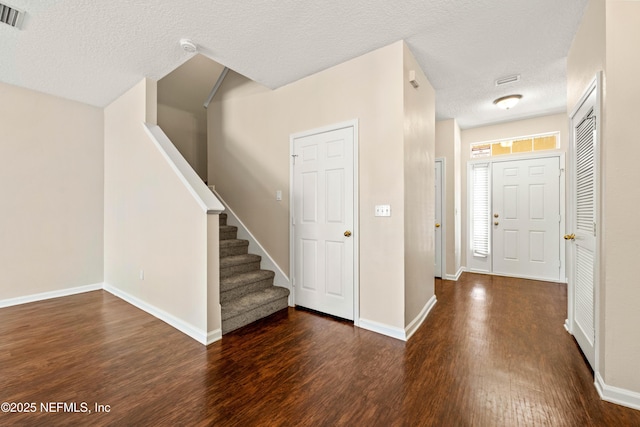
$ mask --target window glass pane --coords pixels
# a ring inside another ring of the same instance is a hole
[[[557,149],[556,140],[556,135],[547,136],[539,137],[534,138],[534,151],[547,150]]]
[[[513,153],[524,152],[528,152],[532,151],[532,139],[528,138],[530,139],[524,139],[513,141],[512,150]]]
[[[490,206],[489,195],[489,164],[475,164],[472,170],[472,216],[472,250],[474,256],[487,257],[489,254],[489,219],[490,214],[489,210]]]
[[[511,154],[511,146],[509,142],[509,144],[505,144],[500,142],[496,143],[492,143],[492,155],[498,155]]]
[[[491,155],[491,145],[489,144],[473,144],[475,145],[471,145],[471,158],[486,157]]]

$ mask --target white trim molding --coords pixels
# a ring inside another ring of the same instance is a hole
[[[465,270],[465,267],[461,266],[458,270],[455,275],[452,275],[446,274],[444,278],[446,280],[454,281],[458,281],[460,277]]]
[[[627,407],[638,410],[640,410],[640,393],[608,385],[604,381],[599,372],[595,372],[595,386],[602,400]]]
[[[213,343],[222,339],[222,332],[221,328],[213,330],[207,333],[206,345],[209,345]]]
[[[431,310],[435,305],[437,301],[436,297],[434,294],[425,305],[421,311],[416,317],[405,329],[405,340],[408,341],[411,337],[422,324],[428,315]]]
[[[203,211],[209,214],[219,214],[225,209],[222,204],[213,193],[209,191],[206,185],[180,153],[175,146],[159,126],[151,124],[143,123],[143,127],[145,131],[162,156],[167,162],[182,183],[194,198]]]
[[[50,299],[68,296],[88,292],[99,290],[103,289],[103,282],[94,284],[76,287],[41,293],[2,300],[0,300],[0,308],[2,308]]]
[[[404,329],[399,328],[374,321],[361,318],[360,317],[358,327],[403,341],[408,341],[411,337],[422,324],[437,301],[436,297],[434,294],[429,300],[415,319]]]
[[[404,329],[399,328],[388,325],[374,321],[361,318],[359,320],[359,327],[367,330],[387,336],[404,341],[406,341],[406,334]]]
[[[174,316],[123,291],[105,283],[103,289],[106,291],[164,322],[194,339],[202,344],[206,345],[211,344],[207,341],[215,336],[215,331],[208,333]]]

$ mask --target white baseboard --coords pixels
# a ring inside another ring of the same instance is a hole
[[[213,343],[222,339],[222,332],[220,328],[215,330],[207,332],[207,338],[206,345],[209,345]]]
[[[105,284],[103,289],[108,292],[161,320],[199,342],[205,345],[208,344],[209,337],[208,333],[168,313],[129,294],[106,283]],[[215,333],[216,331],[211,332]]]
[[[435,305],[437,301],[436,297],[434,294],[425,305],[421,311],[418,315],[405,329],[405,335],[407,342],[415,332],[422,324],[428,315],[431,310]]]
[[[261,256],[261,268],[275,272],[274,285],[284,287],[290,290],[290,294],[288,304],[292,307],[296,306],[293,300],[293,292],[289,278],[252,234],[231,208],[227,204],[216,190],[214,185],[209,185],[209,188],[225,207],[224,213],[227,213],[227,224],[238,227],[238,239],[249,240],[249,253],[255,254]]]
[[[47,292],[13,298],[2,300],[0,300],[0,308],[8,307],[18,305],[45,300],[62,297],[88,292],[92,291],[101,290],[103,287],[103,282],[94,284],[70,288]]]
[[[606,401],[623,406],[638,410],[640,410],[640,393],[608,385],[604,381],[599,372],[596,372],[595,377],[595,386],[601,398]]]
[[[377,322],[361,318],[359,320],[359,327],[370,331],[401,340],[406,342],[405,330]]]
[[[422,324],[437,301],[435,294],[429,300],[415,319],[404,329],[399,328],[374,321],[360,318],[357,326],[361,328],[387,336],[404,341],[408,341],[409,339]]]
[[[452,275],[446,274],[444,278],[445,280],[458,281],[461,275],[465,270],[465,268],[461,266],[458,270],[455,275]]]

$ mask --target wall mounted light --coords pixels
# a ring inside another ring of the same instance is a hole
[[[517,94],[511,95],[510,95],[498,98],[492,102],[500,108],[507,110],[515,106],[519,101],[522,97],[522,95]]]

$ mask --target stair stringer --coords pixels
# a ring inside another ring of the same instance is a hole
[[[243,239],[249,242],[248,252],[254,254],[261,256],[261,264],[260,268],[264,270],[270,270],[275,273],[274,280],[274,286],[278,286],[286,288],[290,291],[288,299],[288,305],[294,307],[293,292],[289,277],[287,276],[259,242],[251,233],[216,190],[215,192],[214,186],[209,186],[209,188],[224,206],[227,217],[227,224],[238,227],[237,235],[239,239]]]

